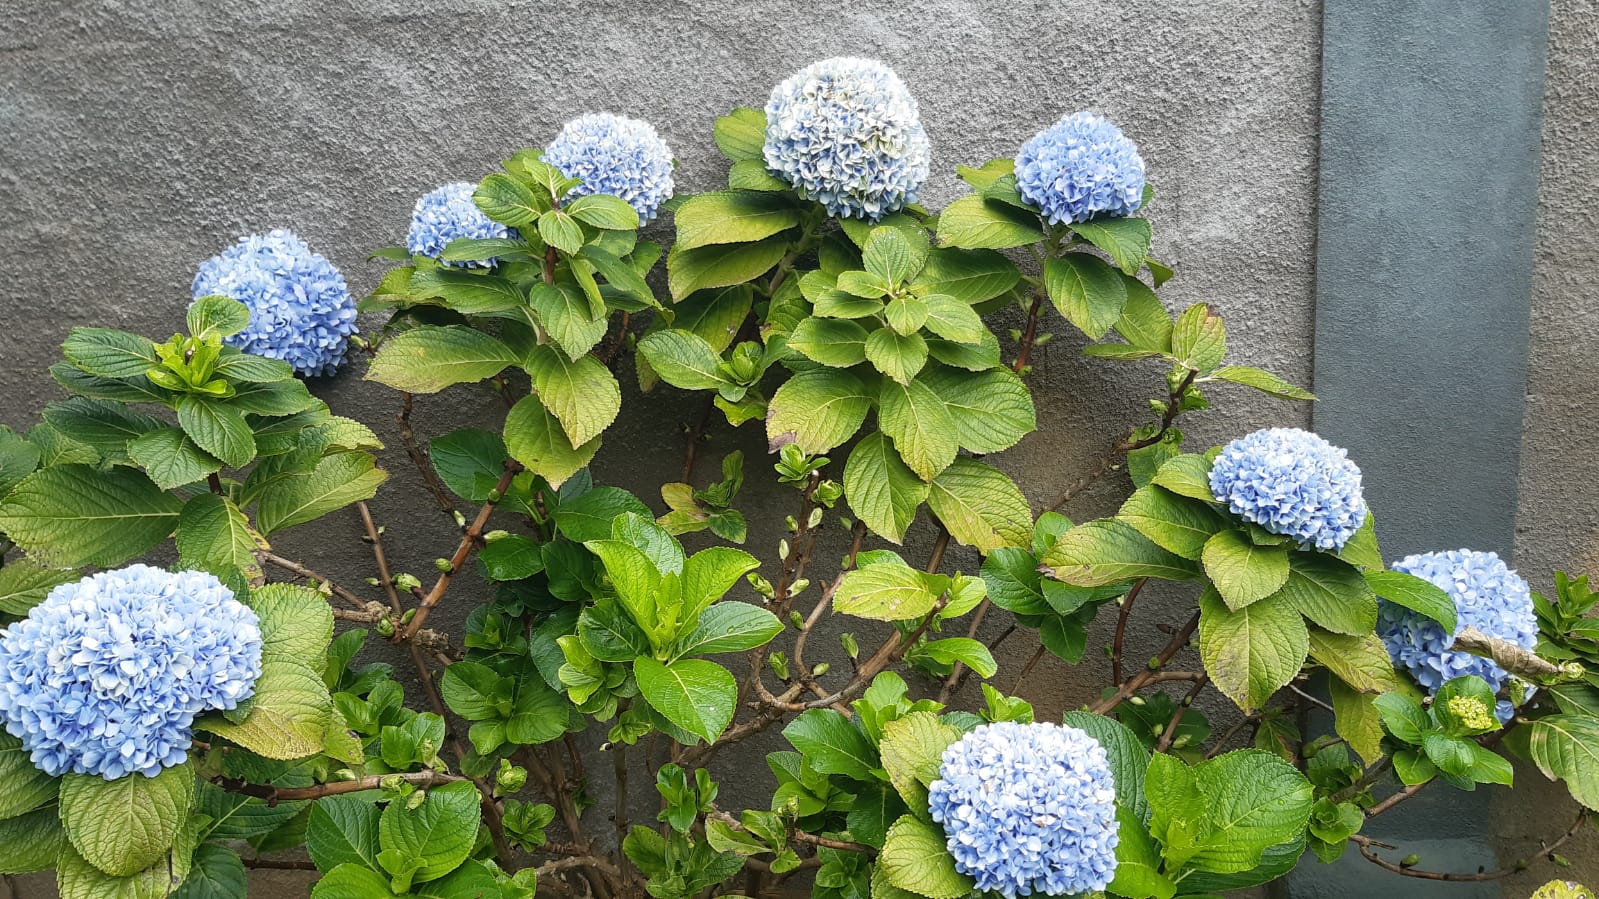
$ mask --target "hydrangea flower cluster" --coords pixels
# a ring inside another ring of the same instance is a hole
[[[1457,630],[1469,626],[1528,650],[1535,649],[1538,628],[1529,585],[1495,553],[1463,550],[1410,555],[1391,567],[1424,579],[1449,593],[1457,610]],[[1493,661],[1452,649],[1455,633],[1446,634],[1438,622],[1384,599],[1379,604],[1377,631],[1397,666],[1406,669],[1430,694],[1455,677],[1473,675],[1483,678],[1497,693],[1509,674]],[[1500,700],[1496,712],[1500,721],[1507,721],[1514,710],[1508,701]]]
[[[571,190],[569,196],[575,197],[594,194],[612,195],[623,199],[633,207],[643,223],[653,220],[661,203],[672,197],[674,188],[672,150],[648,122],[607,113],[595,113],[581,116],[566,123],[558,135],[545,150],[544,160],[570,178],[580,179],[582,183]]]
[[[504,225],[492,220],[479,209],[472,198],[477,186],[470,182],[453,182],[442,186],[420,197],[416,202],[406,240],[407,250],[414,255],[421,255],[438,259],[450,241],[463,238],[478,239],[505,238],[511,236],[511,230]],[[478,262],[447,262],[443,264],[458,267],[492,267],[496,260],[491,259]]]
[[[1309,432],[1294,428],[1262,429],[1227,444],[1215,460],[1210,476],[1210,487],[1216,499],[1238,515],[1276,534],[1288,536],[1321,550],[1340,550],[1364,523],[1367,514],[1359,468],[1347,458],[1346,451]]]
[[[919,119],[918,104],[896,72],[879,61],[842,56],[814,63],[777,85],[766,104],[765,164],[804,197],[822,203],[833,216],[876,220],[913,202],[930,171],[930,142]]]
[[[152,777],[164,769],[184,762],[192,742],[192,720],[203,711],[232,709],[251,696],[261,671],[262,641],[258,617],[213,575],[195,571],[171,573],[144,565],[134,565],[57,587],[22,620],[0,632],[0,719],[30,752],[33,765],[54,777],[70,771],[115,779],[136,772]]]
[[[1118,840],[1114,782],[1103,747],[1083,730],[1044,722],[1029,724],[1002,722],[979,726],[944,751],[939,777],[928,790],[932,818],[943,827],[957,870],[974,878],[978,891],[994,890],[1011,899],[1036,893],[1056,895],[1102,891],[1114,877]]]
[[[288,362],[301,376],[332,375],[346,357],[349,337],[356,332],[356,306],[343,276],[325,257],[311,251],[307,244],[291,231],[276,228],[264,235],[249,235],[201,265],[192,285],[193,299],[214,295],[226,296],[247,305],[251,315],[248,327],[224,342],[246,352]]]
[[[1046,220],[1054,224],[1080,223],[1100,215],[1127,216],[1137,211],[1142,204],[1145,185],[1145,166],[1136,146],[1114,123],[1090,112],[1082,111],[1067,115],[1023,144],[1015,160],[1016,183],[1023,198],[1041,211]]]

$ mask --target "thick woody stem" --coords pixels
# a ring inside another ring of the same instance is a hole
[[[449,568],[441,573],[438,580],[417,609],[413,618],[403,631],[396,634],[394,643],[412,639],[423,624],[432,610],[440,603],[454,576],[466,562],[473,548],[481,542],[485,526],[500,497],[508,490],[515,475],[522,469],[515,461],[507,460],[504,470],[489,500],[485,502],[463,536],[454,554],[449,561]]]
[[[1532,683],[1544,684],[1581,677],[1582,673],[1580,666],[1570,671],[1540,657],[1533,652],[1468,626],[1460,631],[1455,637],[1453,648],[1491,660],[1507,671]]]
[[[354,780],[322,784],[301,788],[284,788],[256,784],[225,777],[213,779],[213,783],[230,792],[262,799],[273,805],[282,802],[319,799],[323,797],[384,788],[386,783],[402,782],[423,788],[465,781],[463,777],[432,771],[414,773],[370,775]]]

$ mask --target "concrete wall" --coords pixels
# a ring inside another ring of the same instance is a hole
[[[1110,114],[1141,144],[1156,188],[1156,254],[1181,272],[1164,293],[1173,304],[1212,300],[1229,321],[1233,357],[1307,384],[1310,370],[1321,9],[1316,3],[1274,0],[869,3],[828,7],[778,0],[675,3],[643,13],[631,3],[474,2],[328,4],[303,0],[265,4],[194,0],[43,1],[0,32],[0,316],[0,422],[23,427],[58,390],[43,372],[69,326],[102,323],[160,336],[179,328],[195,266],[244,232],[291,227],[342,268],[358,295],[374,286],[382,267],[363,261],[368,250],[401,239],[413,198],[442,181],[478,178],[512,150],[546,142],[567,117],[598,108],[649,118],[676,150],[681,191],[718,188],[725,169],[709,138],[712,119],[736,104],[761,105],[772,83],[811,60],[838,54],[876,55],[896,67],[918,97],[934,145],[935,171],[923,198],[936,208],[962,192],[953,167],[1006,154],[1061,113],[1088,106]],[[1036,356],[1040,432],[998,458],[1036,502],[1046,502],[1091,466],[1159,389],[1158,369],[1083,361],[1081,341],[1064,333]],[[359,380],[359,367],[313,388],[340,412],[369,422],[392,446],[381,458],[394,477],[375,502],[396,568],[423,574],[454,542],[453,530],[420,494],[393,425],[395,394]],[[682,426],[698,416],[699,401],[669,388],[645,396],[626,390],[623,412],[594,465],[596,480],[627,486],[658,507],[657,485],[678,478]],[[701,453],[708,464],[735,447],[751,460],[742,508],[752,517],[750,549],[769,559],[793,495],[772,487],[759,433],[721,427]],[[353,512],[281,535],[276,549],[359,587],[371,564]],[[1308,409],[1224,387],[1189,432],[1202,447],[1258,426],[1308,424]],[[1023,689],[1049,717],[1097,692],[1110,676],[1093,647],[1079,668],[1044,660]],[[494,427],[503,413],[494,398],[463,388],[417,404],[424,437],[470,423]],[[724,760],[728,804],[760,801],[768,739]],[[1597,470],[1594,458],[1529,471],[1534,483],[1557,485],[1537,510],[1568,515],[1570,485]],[[1577,275],[1539,282],[1551,302],[1535,310],[1535,330],[1578,315]],[[1141,659],[1165,641],[1154,625],[1183,596],[1150,596],[1128,654]],[[1128,485],[1109,477],[1067,511],[1083,518],[1112,512]],[[457,585],[435,621],[455,627],[482,591],[472,579]],[[997,682],[1006,689],[1034,645],[1010,643]],[[1587,169],[1568,170],[1563,210],[1576,213]],[[1580,384],[1576,338],[1554,379]],[[820,552],[819,577],[845,548],[836,537]],[[1569,128],[1590,103],[1571,82]],[[907,555],[926,557],[927,528],[919,527]],[[950,565],[975,571],[975,554],[953,552]],[[1553,453],[1533,451],[1529,433],[1529,464],[1547,465]],[[1570,441],[1549,431],[1545,447]]]

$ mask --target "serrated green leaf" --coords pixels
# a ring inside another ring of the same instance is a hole
[[[219,715],[210,715],[196,722],[195,727],[228,739],[263,757],[282,760],[301,759],[323,750],[323,738],[333,713],[331,700],[326,687],[318,673],[303,661],[275,656],[264,660],[248,715],[240,723],[234,723]]]
[[[331,871],[343,864],[353,864],[375,869],[378,865],[379,837],[378,831],[380,811],[372,802],[352,797],[334,796],[316,802],[313,806],[306,833],[306,847],[312,859],[321,871]]]
[[[399,333],[383,340],[365,378],[409,393],[434,393],[454,384],[477,382],[498,374],[506,367],[521,361],[510,348],[494,337],[465,326],[422,326]]]
[[[379,825],[380,844],[384,847],[378,859],[391,874],[399,873],[389,866],[385,854],[390,853],[406,862],[419,861],[420,865],[409,871],[412,880],[421,883],[442,877],[462,864],[473,849],[480,823],[479,794],[470,782],[456,782],[429,789],[420,807],[412,809],[407,802],[392,801],[381,814]]]
[[[207,571],[224,578],[237,571],[247,580],[259,579],[263,573],[254,553],[268,546],[231,500],[218,495],[206,493],[197,495],[188,501],[180,514],[175,534],[180,563],[184,568]]]
[[[26,558],[9,561],[0,571],[0,613],[24,617],[35,606],[44,600],[52,589],[57,586],[79,580],[79,572],[72,569],[58,569],[41,566]],[[0,775],[0,782],[9,782],[10,778]],[[5,807],[4,801],[0,799],[0,810]],[[0,745],[4,745],[5,739],[0,736]],[[1,811],[0,819],[7,816]]]
[[[799,209],[789,196],[769,192],[729,190],[695,195],[688,198],[673,212],[676,229],[675,249],[689,250],[709,245],[750,243],[767,238],[800,224]]]
[[[463,499],[474,502],[484,502],[498,483],[507,455],[501,435],[482,429],[466,428],[436,438],[429,444],[428,455],[435,471],[450,490]]]
[[[871,397],[860,379],[845,370],[819,369],[796,374],[780,386],[768,403],[767,430],[770,445],[775,449],[792,442],[808,453],[822,453],[845,442],[855,435],[871,408]]]
[[[1187,559],[1199,559],[1207,542],[1218,532],[1231,526],[1229,520],[1208,504],[1175,494],[1161,487],[1150,485],[1135,490],[1116,515],[1117,520],[1127,523],[1160,547]]]
[[[1133,275],[1143,266],[1147,258],[1152,237],[1152,230],[1147,218],[1104,218],[1093,221],[1074,223],[1070,226],[1073,231],[1087,241],[1108,254],[1125,275]]]
[[[877,863],[885,878],[895,887],[931,899],[958,899],[975,889],[971,878],[956,871],[953,859],[946,849],[944,836],[937,827],[908,815],[900,818],[890,827]]]
[[[478,208],[486,215],[495,221],[512,227],[522,228],[534,223],[542,210],[531,189],[519,181],[506,174],[494,173],[482,180],[474,191],[473,199]]]
[[[1399,571],[1367,570],[1364,574],[1366,582],[1377,596],[1437,621],[1447,633],[1453,634],[1457,626],[1457,615],[1454,602],[1448,593],[1425,579]]]
[[[918,508],[929,496],[930,486],[919,478],[904,462],[884,434],[875,432],[863,438],[851,452],[844,471],[843,484],[851,511],[875,533],[896,544],[900,543]]]
[[[201,338],[212,335],[226,338],[243,331],[249,325],[250,315],[248,307],[234,299],[224,296],[205,296],[194,301],[189,307],[186,314],[186,324],[189,332],[193,337]]]
[[[884,327],[871,332],[867,337],[863,347],[865,358],[872,362],[873,366],[899,384],[907,386],[926,364],[928,353],[927,343],[920,333],[898,334],[891,328]]]
[[[1336,558],[1319,553],[1293,552],[1290,556],[1290,573],[1280,592],[1291,601],[1300,612],[1317,625],[1335,633],[1354,635],[1371,634],[1376,625],[1377,611],[1376,598],[1358,570]]]
[[[687,330],[667,329],[645,336],[639,343],[639,352],[663,381],[674,386],[691,390],[713,390],[730,383],[719,371],[722,361],[720,353],[696,333]]]
[[[1213,372],[1209,377],[1251,387],[1274,396],[1292,400],[1312,401],[1316,398],[1312,393],[1296,386],[1285,380],[1265,370],[1244,366],[1225,366]]]
[[[620,409],[621,398],[619,385],[606,366],[593,356],[584,356],[574,362],[547,344],[534,349],[525,363],[540,401],[561,423],[570,443],[574,446],[582,445],[597,437],[616,417]]]
[[[1191,580],[1200,573],[1196,564],[1159,547],[1130,526],[1114,519],[1091,521],[1067,531],[1041,558],[1041,564],[1053,569],[1056,579],[1078,586],[1100,586],[1140,577],[1152,577],[1171,580]]]
[[[1127,294],[1127,302],[1114,329],[1134,347],[1159,354],[1170,353],[1173,330],[1172,318],[1154,291],[1135,278],[1124,276],[1123,281]]]
[[[109,875],[125,878],[146,869],[171,850],[194,804],[195,772],[189,762],[165,768],[154,778],[136,773],[110,781],[96,775],[69,773],[61,781],[60,816],[70,842],[84,859]]]
[[[1149,806],[1145,794],[1145,779],[1151,756],[1149,749],[1127,726],[1112,718],[1083,711],[1068,711],[1063,716],[1062,723],[1085,731],[1098,742],[1105,751],[1109,765],[1113,773],[1118,804],[1129,809],[1142,820],[1149,817]]]
[[[147,433],[128,443],[128,454],[133,461],[145,470],[154,483],[163,490],[195,483],[222,469],[222,462],[204,451],[180,429],[169,427]]]
[[[731,722],[738,693],[737,682],[726,668],[713,662],[695,659],[680,659],[666,666],[650,657],[640,657],[634,661],[634,671],[642,694],[652,707],[675,725],[710,742],[714,741]]]
[[[194,853],[189,874],[180,889],[173,895],[174,899],[231,899],[245,895],[248,888],[247,872],[237,852],[222,846],[208,843],[197,847]]]
[[[1229,609],[1215,590],[1206,590],[1200,599],[1199,646],[1206,670],[1217,687],[1246,712],[1262,707],[1272,695],[1299,674],[1309,651],[1309,636],[1302,617],[1288,600],[1274,595],[1237,610]]]
[[[845,573],[839,580],[834,593],[834,609],[840,613],[879,621],[896,621],[920,618],[933,609],[939,595],[930,588],[926,573],[903,564],[866,565]]]
[[[1009,370],[1000,368],[975,373],[956,369],[935,367],[919,376],[917,380],[929,387],[942,401],[954,428],[954,435],[959,446],[973,453],[991,453],[1008,449],[1036,429],[1036,413],[1031,393],[1019,377]]]
[[[113,567],[141,555],[163,541],[176,526],[182,502],[161,490],[142,473],[122,467],[99,471],[89,465],[67,464],[40,470],[19,483],[0,505],[0,530],[18,545],[45,563],[69,567],[88,566]]]
[[[895,448],[905,463],[925,481],[931,481],[954,461],[958,451],[955,426],[940,395],[922,381],[911,380],[907,383],[884,381],[879,397],[878,423],[882,432],[892,438]],[[872,337],[886,332],[878,331]]]
[[[745,107],[737,107],[728,114],[716,119],[714,131],[715,142],[722,153],[732,161],[757,160],[762,158],[767,121],[762,110]]]
[[[1336,734],[1343,738],[1367,766],[1374,764],[1384,755],[1381,746],[1383,734],[1373,695],[1359,691],[1337,678],[1332,678],[1329,683],[1329,693],[1334,712],[1334,725]]]
[[[861,729],[847,717],[833,709],[811,709],[802,713],[783,729],[784,737],[804,755],[807,765],[816,772],[823,774],[836,774],[867,783],[876,781],[875,770],[880,767],[878,753]]]
[[[315,519],[350,504],[371,498],[388,476],[387,472],[376,467],[375,459],[365,452],[344,452],[322,458],[311,472],[291,475],[274,481],[262,489],[257,510],[257,524],[264,535]]]
[[[1127,301],[1127,288],[1121,276],[1105,262],[1090,254],[1073,252],[1045,260],[1044,275],[1046,289],[1051,300],[1064,317],[1091,338],[1100,339],[1120,320]]]
[[[734,285],[754,280],[764,274],[782,259],[789,249],[789,241],[781,235],[753,243],[721,244],[684,249],[675,245],[668,255],[668,281],[673,299],[681,299],[699,290]]]
[[[80,369],[94,375],[114,379],[142,377],[150,368],[161,365],[152,340],[115,329],[78,327],[71,330],[61,349],[67,359]]]
[[[18,739],[0,727],[0,781],[6,784],[5,790],[0,792],[0,821],[29,813],[55,801],[59,790],[59,781],[47,775],[32,764],[29,752]]]
[[[1528,748],[1531,758],[1546,777],[1564,781],[1573,798],[1589,809],[1599,809],[1599,719],[1563,714],[1537,719],[1532,722]]]
[[[1173,756],[1158,754],[1151,762],[1146,789],[1152,809],[1151,833],[1162,842],[1167,868],[1187,867],[1214,873],[1239,873],[1258,866],[1270,848],[1293,840],[1304,832],[1313,806],[1313,788],[1302,774],[1274,754],[1257,750],[1239,750],[1188,768]]]
[[[248,604],[258,617],[263,640],[263,660],[280,658],[306,663],[320,664],[333,637],[334,619],[326,600],[316,590],[291,584],[268,584],[251,591]]]
[[[943,210],[938,220],[938,237],[941,245],[969,249],[1006,249],[1035,243],[1044,239],[1037,215],[1004,204],[986,200],[980,194],[969,194],[956,200]]]
[[[241,467],[253,460],[257,452],[253,434],[242,413],[226,404],[191,394],[183,397],[178,406],[179,422],[184,432],[202,449],[230,467]]]
[[[1189,306],[1179,315],[1173,330],[1172,351],[1181,363],[1203,375],[1211,373],[1221,364],[1226,352],[1226,337],[1225,328],[1220,318],[1210,313],[1208,305],[1200,303]]]
[[[596,228],[615,230],[637,229],[640,223],[638,214],[628,202],[618,197],[602,194],[593,194],[574,198],[564,204],[564,210],[573,217]]]
[[[960,730],[939,720],[935,712],[917,711],[884,723],[879,748],[882,766],[899,795],[915,813],[925,814],[928,800],[927,788],[938,779],[943,752],[962,737]]]
[[[42,411],[42,417],[60,434],[91,447],[103,458],[116,460],[126,458],[128,442],[167,426],[165,421],[129,408],[121,403],[76,397],[47,405]]]
[[[847,368],[866,360],[868,333],[862,326],[854,321],[813,317],[800,321],[786,342],[788,347],[821,364],[836,368]]]
[[[1288,552],[1286,547],[1255,545],[1243,531],[1229,529],[1217,532],[1204,545],[1202,556],[1205,572],[1229,608],[1237,610],[1276,593],[1289,578]]]
[[[936,247],[929,252],[925,265],[916,279],[917,284],[926,286],[929,294],[944,294],[966,304],[980,303],[1002,295],[1015,286],[1020,279],[1020,273],[1014,264],[1000,253],[987,249],[968,250],[951,247]]]
[[[1026,547],[1030,544],[1033,520],[1029,503],[1020,490],[1006,474],[981,462],[964,457],[956,459],[930,483],[929,507],[957,541],[986,553],[1003,546]]]
[[[507,450],[515,460],[557,488],[588,464],[600,446],[601,438],[597,437],[578,447],[573,447],[559,421],[547,411],[535,395],[520,399],[507,415],[504,434]]]
[[[24,874],[56,868],[63,851],[68,845],[65,832],[60,823],[56,808],[50,807],[12,817],[0,817],[0,874]]]

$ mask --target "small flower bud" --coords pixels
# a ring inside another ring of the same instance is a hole
[[[418,790],[409,797],[406,803],[406,809],[413,811],[419,808],[425,803],[428,793],[424,790]]]
[[[1399,860],[1402,867],[1412,867],[1420,862],[1420,854],[1412,853]]]
[[[406,782],[402,775],[394,774],[382,778],[379,783],[381,789],[390,792],[401,792],[406,786]]]
[[[420,588],[421,584],[420,580],[414,575],[407,573],[400,573],[394,577],[393,582],[396,588],[404,592],[409,592]]]
[[[789,612],[789,623],[797,630],[803,629],[804,625],[804,618],[797,610]]]
[[[391,638],[395,633],[395,625],[392,619],[384,618],[376,622],[375,628],[380,635],[385,638]]]
[[[822,522],[824,514],[824,510],[818,507],[812,510],[808,523],[808,527],[813,528],[817,527]]]
[[[410,624],[416,613],[416,609],[409,609],[403,613],[401,620],[402,624]]]
[[[376,587],[380,587],[380,582],[378,578],[374,577],[369,577],[364,580],[369,586]]]
[[[485,543],[494,543],[511,535],[508,531],[501,529],[497,529],[484,534],[483,538]]]
[[[454,567],[448,559],[438,558],[434,560],[434,566],[440,573],[450,573]]]
[[[821,677],[827,674],[830,669],[830,664],[823,662],[813,666],[811,673],[813,677]]]
[[[840,641],[843,648],[851,660],[859,658],[859,646],[855,636],[851,633],[845,633],[840,635]]]
[[[805,578],[796,579],[790,586],[789,593],[790,598],[798,596],[809,586],[810,580]]]
[[[464,514],[458,510],[453,511],[453,517],[458,527],[463,528],[466,526],[466,518]]]
[[[784,539],[780,541],[778,552],[780,560],[786,561],[791,553],[790,545],[787,539]]]

